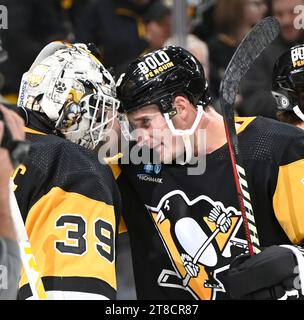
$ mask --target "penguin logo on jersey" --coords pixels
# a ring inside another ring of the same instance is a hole
[[[177,288],[189,291],[195,298],[206,300],[215,299],[219,292],[225,293],[225,289],[221,281],[221,273],[227,270],[234,257],[247,251],[247,242],[243,239],[241,213],[233,207],[226,207],[220,202],[203,195],[191,200],[187,196],[183,191],[175,190],[164,196],[155,208],[147,206],[172,263],[174,270],[162,270],[157,282],[161,286]]]

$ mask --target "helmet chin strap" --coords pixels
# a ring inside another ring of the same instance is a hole
[[[168,113],[164,113],[164,116],[167,124],[169,128],[174,136],[180,136],[182,137],[185,149],[186,159],[181,164],[183,165],[189,163],[191,159],[193,156],[193,152],[190,138],[194,133],[198,126],[198,125],[202,118],[205,113],[203,109],[202,105],[197,105],[197,116],[190,129],[183,130],[177,129],[174,126],[172,120],[169,115]]]
[[[303,121],[304,121],[304,115],[302,111],[300,109],[298,105],[297,104],[294,108],[293,106],[293,110],[296,115]]]
[[[185,149],[185,153],[186,157],[185,161],[181,162],[181,166],[182,165],[189,163],[193,155],[192,152],[193,151],[192,149],[190,137],[189,135],[183,135],[182,137]]]

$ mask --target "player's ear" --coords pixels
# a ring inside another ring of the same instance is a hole
[[[177,113],[182,119],[186,119],[187,117],[190,105],[190,103],[188,99],[182,96],[176,96],[174,99],[174,100],[173,104],[177,111]]]

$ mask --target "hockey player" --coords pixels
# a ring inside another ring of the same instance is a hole
[[[273,95],[277,102],[278,111],[277,116],[280,121],[295,125],[300,128],[304,129],[304,45],[300,45],[293,47],[283,53],[276,61],[273,72]]]
[[[119,193],[110,169],[106,166],[99,163],[96,155],[91,150],[101,141],[104,134],[110,128],[119,105],[116,95],[115,83],[111,75],[83,44],[67,45],[57,41],[46,46],[40,53],[29,70],[23,76],[19,94],[18,111],[25,118],[27,139],[31,141],[31,150],[28,160],[14,172],[15,194],[27,228],[28,234],[47,295],[48,299],[114,299],[116,295],[115,252],[115,239],[120,204]],[[24,274],[21,279],[19,297],[23,299],[30,298],[32,294]]]
[[[304,133],[297,128],[272,120],[259,117],[247,118],[236,118],[235,122],[245,166],[261,246],[265,250],[253,257],[249,257],[237,195],[226,139],[222,116],[212,108],[202,65],[189,53],[180,47],[166,47],[143,56],[131,63],[118,83],[117,91],[121,106],[133,130],[127,135],[135,138],[144,155],[148,148],[160,157],[137,165],[132,165],[132,157],[129,165],[121,165],[122,172],[118,179],[124,205],[124,217],[130,235],[138,299],[203,299],[254,298],[271,299],[286,298],[290,290],[296,297],[303,288],[299,285],[298,272],[303,276],[303,258],[299,246],[304,240],[303,200],[304,154]],[[207,170],[189,174],[190,169],[205,161]],[[205,150],[199,146],[205,142]],[[172,139],[168,141],[168,131]],[[284,243],[289,247],[281,247]]]

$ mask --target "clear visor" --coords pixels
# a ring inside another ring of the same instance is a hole
[[[128,141],[136,141],[144,133],[142,132],[151,128],[155,129],[155,130],[164,128],[165,124],[163,120],[163,115],[158,112],[156,113],[143,114],[139,119],[133,119],[130,115],[128,118],[127,114],[118,114],[118,120],[120,125],[121,131],[124,137]]]

